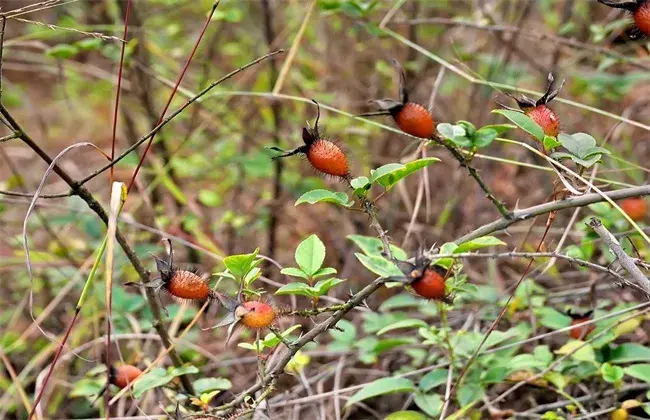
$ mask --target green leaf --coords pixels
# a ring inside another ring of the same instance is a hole
[[[311,287],[304,283],[294,282],[283,286],[274,293],[276,295],[300,295],[309,297],[313,297],[315,296],[314,292]]]
[[[650,348],[634,343],[625,343],[611,350],[610,356],[608,362],[616,364],[635,362],[643,362],[650,361]]]
[[[439,416],[442,409],[443,404],[443,400],[440,395],[436,394],[423,394],[419,392],[415,394],[414,401],[417,406],[428,415],[432,417],[436,417]]]
[[[387,377],[373,381],[351,396],[345,405],[346,408],[358,402],[371,398],[383,395],[401,392],[411,392],[415,391],[415,387],[412,381],[406,378],[395,378]]]
[[[75,397],[89,397],[97,395],[102,388],[102,381],[95,379],[83,378],[75,383],[73,388],[70,392],[69,396],[74,398]]]
[[[598,154],[597,155],[593,155],[592,157],[584,159],[573,156],[571,158],[575,163],[586,168],[588,168],[592,166],[596,163],[601,160],[601,156],[602,155]]]
[[[381,240],[375,237],[359,235],[348,235],[347,238],[354,242],[363,252],[365,254],[369,256],[382,256],[383,244]],[[390,249],[393,256],[398,260],[404,260],[408,259],[407,253],[400,248],[390,243]]]
[[[555,351],[556,354],[565,355],[571,353],[572,358],[579,361],[592,362],[596,362],[595,352],[591,344],[582,345],[586,342],[579,340],[571,340],[559,349]]]
[[[190,373],[198,373],[199,369],[194,366],[184,366],[186,367],[175,368],[171,368],[168,373],[165,369],[159,368],[154,368],[148,373],[140,377],[135,383],[133,387],[133,394],[136,399],[140,398],[146,391],[165,385],[175,378],[175,377]]]
[[[387,416],[384,420],[428,420],[428,417],[419,412],[415,411],[397,411],[399,412],[394,412]]]
[[[193,386],[197,394],[202,394],[210,391],[219,390],[226,390],[231,389],[232,385],[231,381],[225,378],[214,378],[212,377],[208,378],[201,378],[193,382]]]
[[[45,54],[50,57],[54,58],[63,59],[68,59],[74,56],[79,52],[79,48],[75,45],[63,44],[59,44],[46,50]]]
[[[318,281],[312,288],[313,293],[318,296],[322,296],[328,294],[329,290],[339,284],[344,282],[346,280],[335,278],[332,278],[324,280]]]
[[[474,136],[476,132],[476,128],[474,124],[468,121],[462,120],[458,120],[457,124],[464,129],[467,134],[466,135],[471,138],[474,137]]]
[[[351,180],[350,184],[355,191],[355,193],[362,193],[367,190],[370,189],[371,185],[370,181],[367,177],[363,176],[361,176]]]
[[[100,48],[103,42],[102,39],[96,38],[86,38],[75,43],[76,46],[82,51],[87,51],[96,50]]]
[[[549,371],[544,374],[543,378],[553,384],[557,389],[562,390],[569,383],[566,377],[560,373],[555,371]]]
[[[357,331],[355,326],[350,322],[344,319],[340,319],[336,324],[337,330],[330,329],[328,331],[330,335],[334,340],[344,342],[352,342],[356,340]]]
[[[547,150],[551,150],[561,146],[561,144],[555,137],[549,136],[545,136],[543,140],[543,144],[545,149]]]
[[[478,130],[475,134],[473,139],[473,143],[477,148],[481,148],[486,147],[492,143],[496,138],[498,134],[496,130],[489,128],[484,127]]]
[[[215,207],[219,206],[222,202],[221,196],[216,191],[205,189],[199,190],[198,198],[199,202],[207,207]]]
[[[360,176],[351,180],[350,185],[355,189],[364,188],[371,183],[370,182],[368,178],[364,176]]]
[[[564,314],[549,306],[546,306],[536,311],[540,324],[545,327],[555,330],[567,327],[571,324],[571,318]]]
[[[312,277],[315,278],[327,276],[336,274],[337,270],[331,267],[326,267],[318,270]]]
[[[385,188],[389,189],[402,179],[434,163],[439,161],[439,159],[434,157],[430,157],[409,162],[404,165],[400,165],[390,172],[387,172],[380,176],[373,176],[373,182],[377,182]]]
[[[401,293],[403,294],[394,295],[383,301],[379,307],[379,311],[385,312],[390,310],[397,309],[402,309],[407,308],[418,307],[422,304],[423,300],[416,297],[409,293]]]
[[[287,275],[292,277],[296,277],[300,278],[307,279],[310,277],[300,269],[295,267],[286,267],[281,270],[281,274]]]
[[[380,178],[389,174],[393,172],[404,168],[405,166],[399,163],[389,163],[378,168],[370,171],[370,182],[373,183],[377,182]]]
[[[490,129],[496,131],[497,135],[499,135],[511,129],[513,129],[517,128],[517,126],[510,124],[496,124],[492,125],[487,125],[482,127],[479,131],[486,129]]]
[[[322,266],[326,253],[325,247],[321,240],[317,236],[313,234],[301,242],[296,249],[295,254],[295,259],[302,271],[309,276],[313,276]]]
[[[455,261],[453,258],[441,258],[433,261],[434,264],[442,267],[446,269],[450,269],[453,265]],[[449,254],[453,253],[459,246],[454,243],[446,243],[441,246],[440,253],[443,254]]]
[[[355,253],[355,255],[359,260],[367,269],[381,277],[385,278],[394,277],[399,277],[404,275],[399,268],[393,263],[389,261],[382,257],[374,256],[367,256],[363,254]]]
[[[409,328],[417,328],[426,327],[429,325],[422,320],[418,319],[405,319],[407,320],[402,320],[389,325],[383,328],[376,333],[379,336],[396,329]]]
[[[460,126],[447,123],[441,123],[437,125],[437,131],[444,137],[452,141],[455,137],[465,137],[466,133],[464,128]]]
[[[572,135],[564,133],[560,133],[557,138],[564,148],[568,150],[571,154],[580,158],[586,158],[590,150],[596,146],[596,140],[591,136],[585,133],[576,133]]]
[[[427,392],[434,388],[446,383],[448,375],[448,370],[444,369],[437,369],[428,373],[422,377],[419,383],[419,388],[423,391]]]
[[[458,388],[457,394],[457,398],[461,408],[465,407],[474,402],[480,399],[484,394],[484,389],[478,384],[467,383]]]
[[[315,189],[317,190],[312,190],[305,193],[295,202],[295,206],[306,203],[313,204],[320,202],[334,203],[346,207],[350,207],[354,204],[345,193],[339,192],[335,192],[323,189]]]
[[[624,368],[624,373],[628,375],[643,381],[650,383],[650,364],[634,364]]]
[[[602,377],[607,382],[611,383],[615,383],[619,381],[623,378],[624,374],[623,368],[607,363],[602,364],[600,369]]]
[[[481,383],[486,384],[501,383],[507,376],[510,371],[511,371],[510,366],[506,367],[502,366],[495,366],[485,371],[481,378]]]
[[[460,147],[472,147],[473,143],[472,139],[466,136],[455,136],[451,141],[456,145]]]
[[[507,118],[520,128],[530,134],[539,141],[542,142],[545,135],[543,129],[536,123],[532,119],[521,112],[510,110],[501,109],[497,109],[492,111],[492,113],[500,114]]]
[[[228,270],[238,279],[243,279],[249,272],[253,268],[259,264],[261,260],[256,260],[259,249],[258,247],[254,252],[250,254],[246,254],[234,255],[224,258],[224,263]]]
[[[493,236],[485,236],[461,244],[453,250],[453,253],[461,253],[468,252],[488,247],[506,245],[506,243]]]

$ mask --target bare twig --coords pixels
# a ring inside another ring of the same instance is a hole
[[[79,185],[83,185],[116,164],[138,147],[153,136],[168,123],[182,112],[189,106],[215,87],[239,73],[255,65],[264,60],[273,56],[285,52],[281,49],[264,55],[241,67],[231,72],[219,79],[215,81],[187,101],[180,107],[166,117],[148,133],[141,138],[117,157],[110,163],[95,171],[78,182]]]
[[[593,193],[562,200],[558,200],[520,210],[513,211],[511,219],[503,218],[480,227],[458,239],[453,243],[461,244],[480,237],[499,231],[503,230],[514,224],[534,217],[540,215],[563,209],[581,207],[600,202],[607,201],[600,193]],[[619,200],[624,198],[650,195],[650,185],[643,185],[643,186],[627,188],[615,191],[605,192],[604,195],[612,200]]]
[[[639,287],[645,291],[646,296],[650,296],[650,281],[641,271],[630,256],[627,255],[616,238],[605,228],[600,220],[594,217],[593,216],[587,224],[596,234],[598,234],[605,244],[615,256],[620,265],[629,273]]]

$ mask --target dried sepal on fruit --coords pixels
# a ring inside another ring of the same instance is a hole
[[[207,329],[213,329],[228,326],[226,343],[229,341],[236,327],[240,326],[255,331],[271,327],[279,317],[285,315],[285,311],[281,310],[269,302],[261,300],[243,300],[240,293],[236,299],[231,298],[225,295],[219,295],[218,297],[221,303],[226,310],[226,315],[214,326]]]
[[[279,151],[284,153],[273,158],[273,160],[299,154],[305,155],[307,159],[314,169],[326,175],[341,178],[345,180],[350,180],[349,168],[347,156],[341,146],[336,141],[323,138],[319,130],[320,106],[315,100],[311,100],[317,105],[317,116],[313,129],[308,125],[302,129],[302,138],[305,145],[288,152],[276,147],[271,147],[272,150]]]
[[[453,296],[446,291],[446,279],[449,271],[437,265],[433,265],[431,260],[422,255],[418,255],[415,259],[414,263],[403,261],[399,261],[398,264],[405,277],[395,279],[408,285],[416,294],[427,299],[441,301],[449,304],[453,304]]]
[[[629,32],[630,37],[635,38],[650,36],[650,0],[621,0],[617,1],[609,0],[598,0],[598,2],[605,5],[613,8],[617,8],[629,11],[632,15],[634,22],[634,29]]]
[[[541,127],[545,135],[554,137],[558,137],[560,126],[560,121],[557,115],[548,105],[559,93],[563,87],[566,81],[564,78],[557,88],[555,86],[555,79],[552,73],[549,73],[547,80],[547,88],[545,93],[538,100],[534,100],[522,94],[518,97],[506,92],[506,95],[514,99],[517,103],[520,109],[514,109],[497,102],[501,106],[512,111],[518,111],[523,113],[529,117]]]
[[[158,296],[161,290],[166,292],[177,300],[183,302],[193,301],[202,302],[209,300],[215,300],[219,294],[211,289],[208,284],[209,275],[202,274],[196,269],[182,269],[173,265],[173,251],[171,241],[166,238],[164,240],[168,247],[168,257],[164,260],[153,255],[159,275],[149,282],[144,284],[143,286],[154,290]],[[139,286],[142,284],[129,282],[125,284]],[[161,305],[166,312],[164,305]]]
[[[593,323],[585,324],[592,319],[593,312],[592,310],[585,312],[575,312],[570,309],[567,311],[567,315],[572,318],[570,326],[575,326],[577,327],[570,330],[570,337],[574,339],[583,339],[587,336],[596,328]],[[584,323],[585,325],[579,326]]]
[[[377,104],[381,109],[381,111],[361,114],[358,116],[369,116],[388,115],[392,116],[397,126],[405,133],[421,138],[431,138],[435,132],[435,124],[430,111],[420,104],[410,101],[408,92],[405,86],[405,74],[404,70],[396,60],[391,61],[399,72],[399,101],[389,98],[370,101]]]

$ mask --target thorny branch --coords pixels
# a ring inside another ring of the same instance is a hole
[[[614,191],[606,192],[602,195],[598,193],[592,193],[566,199],[553,201],[524,209],[513,211],[510,219],[504,217],[500,219],[482,226],[454,241],[454,243],[458,245],[489,234],[506,229],[512,225],[539,215],[544,214],[563,209],[582,207],[592,204],[605,201],[604,195],[613,200],[650,195],[650,185],[643,185],[643,186],[627,188]]]
[[[476,169],[472,167],[466,157],[461,154],[457,149],[443,138],[436,134],[433,140],[447,149],[451,154],[459,163],[461,166],[466,168],[469,173],[475,180],[479,186],[484,192],[486,196],[494,205],[506,220],[510,220],[514,216],[512,212],[508,210],[504,203],[497,199],[479,174]]]
[[[281,53],[282,49],[263,56],[246,65],[239,68],[212,83],[198,94],[189,100],[182,106],[163,120],[154,129],[128,150],[112,162],[85,179],[80,181],[76,181],[58,165],[54,165],[53,171],[62,178],[71,189],[70,193],[65,195],[78,195],[107,225],[108,217],[106,211],[83,184],[111,167],[142,143],[151,137],[172,119],[179,114],[191,104],[217,85],[246,69],[269,57]],[[165,328],[160,305],[152,289],[146,288],[147,299],[154,318],[154,326],[159,335],[164,346],[170,349],[169,356],[175,366],[182,366],[182,360],[172,345],[168,332]],[[52,159],[22,128],[1,102],[0,105],[0,113],[11,127],[15,135],[33,150],[43,160],[48,164],[52,164]],[[119,230],[116,233],[116,239],[139,276],[142,282],[148,282],[150,273],[144,266]],[[181,376],[180,380],[186,392],[193,396],[194,392],[192,384],[186,376]]]
[[[630,274],[636,284],[645,292],[646,296],[650,296],[650,281],[639,268],[631,257],[627,255],[618,241],[603,225],[599,219],[592,217],[587,224],[595,233],[599,235],[605,244],[615,256],[620,265]]]

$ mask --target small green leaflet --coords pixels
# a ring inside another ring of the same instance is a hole
[[[542,142],[545,136],[543,129],[536,123],[532,119],[521,112],[510,110],[501,109],[497,109],[492,111],[492,113],[500,114],[507,118],[520,128],[530,134],[539,141]]]
[[[320,202],[334,203],[346,207],[350,207],[354,204],[345,193],[339,192],[335,192],[323,189],[315,189],[317,190],[312,190],[305,193],[295,202],[295,206],[306,203],[313,204]]]
[[[352,241],[368,256],[381,256],[383,249],[383,242],[378,238],[370,236],[358,235],[348,235],[347,238]],[[395,259],[403,261],[408,258],[407,253],[395,245],[390,244],[390,250]]]
[[[593,165],[601,159],[603,154],[611,154],[608,150],[604,148],[596,146],[596,141],[591,135],[584,133],[576,133],[571,135],[564,133],[560,133],[558,139],[562,146],[570,152],[556,152],[550,156],[555,159],[564,159],[568,158],[572,160],[577,164],[587,168]]]
[[[198,373],[199,369],[194,366],[186,366],[178,368],[171,368],[167,370],[160,368],[154,368],[148,373],[140,377],[135,383],[133,387],[133,393],[135,398],[140,398],[147,391],[167,384],[172,381],[175,377],[187,374]]]
[[[382,257],[376,256],[369,256],[359,253],[355,253],[355,255],[359,260],[367,269],[381,277],[385,278],[396,277],[403,277],[403,273],[401,271],[395,264]]]
[[[234,255],[224,258],[224,263],[227,269],[239,280],[243,279],[251,270],[261,263],[262,259],[257,259],[257,255],[259,251],[259,247],[253,253],[249,254]]]
[[[325,247],[321,240],[315,235],[311,235],[300,243],[296,249],[295,254],[295,260],[302,271],[310,277],[319,271],[323,264],[326,253]]]
[[[379,330],[376,334],[379,336],[396,329],[409,328],[417,328],[426,327],[429,325],[421,319],[405,319],[407,320],[402,320],[389,325]]]
[[[453,253],[463,253],[489,247],[496,246],[506,245],[506,243],[493,236],[485,236],[461,244],[453,250]]]
[[[346,408],[366,399],[388,394],[402,392],[412,392],[416,389],[414,384],[410,379],[404,378],[393,378],[388,377],[379,379],[370,383],[353,395],[349,399],[345,405]]]
[[[433,157],[429,157],[409,162],[404,165],[398,164],[388,164],[381,167],[374,171],[371,171],[371,182],[375,182],[387,189],[391,188],[402,179],[434,163],[439,161],[439,159]]]

